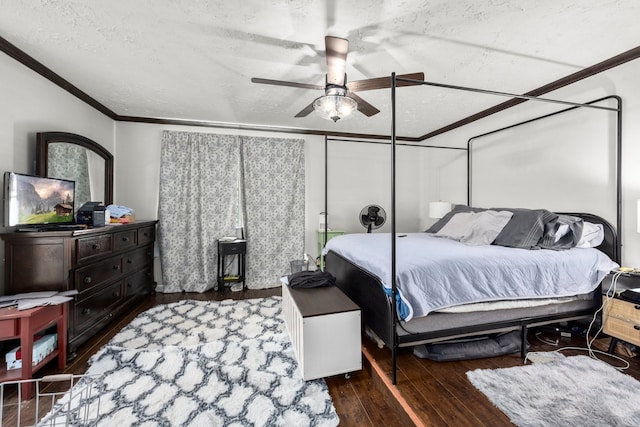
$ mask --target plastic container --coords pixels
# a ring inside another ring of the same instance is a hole
[[[308,260],[294,260],[290,262],[291,274],[302,271],[307,271],[309,266]]]

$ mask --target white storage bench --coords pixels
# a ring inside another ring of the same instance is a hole
[[[305,381],[344,373],[350,373],[362,369],[361,340],[361,315],[359,307],[354,303],[337,287],[293,288],[282,285],[282,309],[285,323],[291,339],[302,376]]]

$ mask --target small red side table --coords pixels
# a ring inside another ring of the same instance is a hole
[[[22,358],[22,369],[7,370],[4,360],[0,361],[0,382],[31,379],[33,374],[57,356],[59,369],[63,370],[66,366],[67,334],[67,304],[63,304],[38,307],[20,311],[15,308],[0,308],[0,341],[11,339],[20,339]],[[32,365],[34,335],[54,325],[57,325],[57,349],[36,365]],[[31,398],[33,383],[26,382],[21,384],[23,401]]]

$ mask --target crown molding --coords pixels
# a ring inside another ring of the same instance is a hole
[[[364,134],[340,132],[260,125],[253,125],[207,121],[198,121],[128,116],[120,116],[34,58],[27,54],[4,38],[0,36],[0,50],[9,56],[42,76],[105,115],[115,121],[186,126],[232,129],[267,132],[289,133],[307,135],[317,135],[347,138],[390,139],[389,135]],[[640,57],[640,45],[611,58],[523,94],[529,96],[540,96],[638,58]],[[527,101],[527,99],[513,98],[443,127],[418,137],[400,136],[395,139],[410,142],[420,142],[463,126]]]
[[[552,82],[522,95],[531,96],[540,96],[610,69],[636,59],[640,58],[640,46],[634,48],[613,57]],[[518,98],[513,98],[509,100],[455,122],[443,127],[418,137],[418,140],[422,141],[447,132],[517,105],[529,100]]]

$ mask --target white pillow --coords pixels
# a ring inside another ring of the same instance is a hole
[[[487,210],[480,212],[463,212],[455,214],[446,225],[434,235],[438,237],[443,237],[459,241],[469,245],[488,245],[492,243],[511,218],[514,213],[507,211],[499,211]]]
[[[434,234],[438,237],[443,237],[459,241],[466,236],[471,234],[473,218],[472,220],[473,212],[460,212],[453,215],[450,219],[439,231]]]
[[[569,224],[560,224],[554,236],[554,243],[556,243],[570,231]]]
[[[602,224],[598,224],[590,223],[585,221],[583,224],[583,230],[582,235],[576,247],[581,248],[591,248],[599,246],[603,242],[604,238],[604,232]]]

